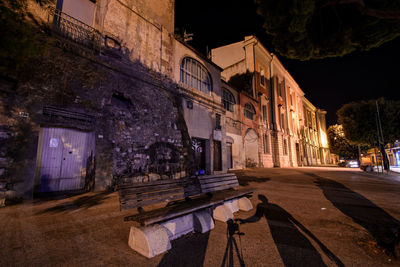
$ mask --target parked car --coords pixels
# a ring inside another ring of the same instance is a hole
[[[338,164],[339,167],[356,168],[360,167],[359,166],[359,164],[357,160],[351,159],[349,160],[340,160],[340,162]]]
[[[349,160],[347,161],[346,162],[346,167],[353,168],[359,168],[359,164],[357,160]]]

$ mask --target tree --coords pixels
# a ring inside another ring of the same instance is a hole
[[[357,144],[372,145],[378,144],[384,160],[385,169],[389,169],[389,165],[384,147],[385,144],[394,142],[400,137],[400,101],[385,100],[383,97],[377,100],[373,100],[357,102],[352,102],[344,105],[337,111],[338,123],[342,125],[345,136],[349,141]],[[381,122],[382,136],[385,143],[382,142],[382,138],[378,134],[378,129],[377,105],[379,109],[379,118]]]
[[[47,47],[47,42],[41,40],[40,35],[38,32],[38,27],[34,27],[27,11],[27,0],[0,0],[0,30],[1,34],[0,43],[0,72],[17,69],[23,66],[32,58],[44,53]],[[37,0],[35,1],[41,5],[46,4],[48,0]]]
[[[289,58],[304,60],[342,56],[357,50],[366,51],[392,40],[400,35],[400,0],[283,0],[254,0],[258,6],[258,13],[264,17],[264,27],[267,33],[273,37],[272,44],[279,53]]]
[[[337,125],[337,124],[329,127],[327,131],[329,146],[331,154],[332,153],[338,155],[347,159],[357,158],[358,156],[358,146],[350,143],[345,137],[345,136],[342,125]]]

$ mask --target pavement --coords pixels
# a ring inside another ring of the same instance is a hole
[[[374,174],[362,172],[356,169],[304,167],[303,168],[269,169],[252,169],[236,171],[241,186],[255,189],[252,199],[254,210],[247,212],[241,211],[234,215],[236,220],[228,224],[217,221],[213,230],[204,234],[189,234],[172,242],[172,249],[161,255],[148,259],[131,250],[127,241],[131,223],[123,221],[124,216],[129,215],[129,211],[119,212],[118,193],[94,192],[76,196],[61,196],[49,199],[37,199],[6,207],[0,209],[0,266],[203,266],[400,266],[400,261],[394,257],[393,253],[400,255],[399,243],[400,235],[400,174]]]
[[[400,167],[396,167],[392,166],[390,168],[391,171],[398,173],[400,173]]]

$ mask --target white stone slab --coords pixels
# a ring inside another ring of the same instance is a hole
[[[129,238],[128,243],[131,248],[147,258],[151,258],[157,255],[165,252],[171,248],[169,237],[165,228],[160,225],[156,224],[151,226],[143,227],[138,227],[132,226],[130,230]]]
[[[239,209],[243,211],[249,211],[253,209],[253,206],[250,200],[246,197],[243,197],[239,199],[238,202]]]
[[[214,227],[214,222],[210,213],[208,210],[202,210],[204,211],[195,212],[193,215],[194,226],[194,230],[195,232],[204,233],[209,231],[213,229]]]
[[[223,204],[226,205],[232,212],[233,213],[237,212],[239,211],[238,200],[239,199],[235,199],[233,200],[227,201]]]
[[[214,220],[223,221],[221,222],[226,222],[230,219],[233,219],[233,214],[230,208],[225,205],[219,205],[221,206],[217,206],[213,211],[213,216]]]
[[[166,230],[170,240],[173,240],[180,237],[181,236],[194,231],[193,214],[187,214],[189,215],[182,216],[168,221],[161,224]]]

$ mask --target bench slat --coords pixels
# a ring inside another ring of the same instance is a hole
[[[224,179],[226,177],[236,177],[236,175],[234,174],[220,174],[218,175],[214,175],[198,176],[197,178],[199,181],[204,180],[211,179],[220,178]]]
[[[125,210],[134,208],[139,207],[146,206],[154,204],[172,201],[185,198],[184,194],[179,194],[175,195],[172,195],[167,197],[159,198],[152,199],[138,202],[126,203],[123,205],[121,205],[121,210]]]
[[[223,185],[225,186],[220,186],[211,188],[207,188],[202,190],[202,193],[211,193],[216,192],[222,190],[228,189],[232,189],[232,186],[228,185]]]
[[[184,202],[179,205],[167,207],[161,209],[150,211],[145,214],[138,214],[131,216],[125,217],[125,221],[133,220],[138,221],[143,225],[149,225],[158,222],[167,220],[191,213],[195,211],[213,206],[219,204],[220,204],[224,201],[220,199],[201,198],[203,199],[197,199],[190,202]]]
[[[235,177],[227,177],[226,179],[224,178],[225,179],[217,178],[211,179],[199,180],[199,183],[202,184],[217,182],[222,181],[237,181],[237,178]]]
[[[176,189],[160,191],[150,192],[142,193],[144,194],[139,193],[135,194],[131,194],[127,195],[122,198],[121,203],[125,203],[131,201],[140,201],[148,199],[150,199],[166,195],[171,195],[179,193],[183,193],[183,188],[174,188]]]
[[[150,192],[154,191],[167,189],[176,188],[187,186],[188,186],[194,183],[195,182],[187,181],[189,182],[179,183],[174,183],[155,185],[150,185],[146,187],[146,186],[131,188],[126,188],[120,189],[120,195],[125,196],[123,195],[130,194],[139,193]]]
[[[213,187],[221,185],[232,185],[232,187],[236,187],[234,186],[238,184],[238,182],[233,180],[229,181],[222,181],[218,182],[210,183],[201,184],[201,188],[206,188]]]
[[[174,179],[160,180],[150,182],[136,183],[122,184],[118,186],[119,189],[132,188],[136,188],[154,186],[158,185],[175,184],[183,184],[189,182],[195,182],[197,178],[193,177],[189,177],[189,178],[178,179]]]
[[[126,195],[123,197],[121,197],[121,203],[125,203],[131,201],[142,201],[147,199],[151,199],[162,196],[167,195],[171,195],[179,193],[187,195],[194,194],[196,193],[194,192],[200,192],[200,191],[197,186],[191,185],[193,186],[186,187],[184,188],[182,187],[159,191],[155,191],[142,193],[130,194]]]

